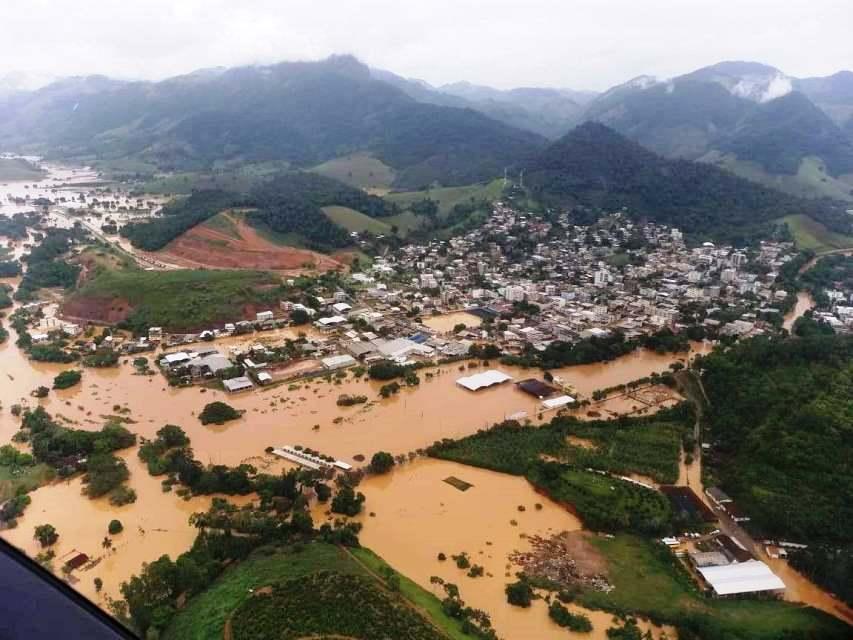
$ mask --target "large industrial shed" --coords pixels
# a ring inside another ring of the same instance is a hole
[[[752,560],[745,562],[717,566],[697,567],[696,569],[717,596],[734,596],[746,594],[765,594],[781,595],[785,588],[783,581],[771,571],[767,564],[757,560]]]
[[[512,380],[512,377],[498,370],[490,370],[470,376],[458,378],[456,383],[461,386],[471,391],[475,391]]]

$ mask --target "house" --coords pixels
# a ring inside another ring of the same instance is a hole
[[[192,359],[189,353],[181,351],[167,354],[159,361],[160,367],[173,368],[187,363]]]
[[[327,370],[334,370],[348,367],[357,364],[357,362],[352,356],[344,354],[345,355],[337,355],[324,358],[320,361]]]
[[[269,310],[256,313],[256,322],[261,323],[271,321],[273,320],[273,312]]]
[[[193,359],[189,363],[191,371],[195,376],[214,375],[231,367],[232,363],[227,357],[217,352],[205,356]]]
[[[249,378],[244,376],[240,376],[232,379],[224,380],[223,385],[226,391],[233,393],[248,390],[253,388],[253,384]]]
[[[273,380],[271,375],[266,372],[259,372],[256,377],[259,384],[264,385],[270,384]]]
[[[408,338],[398,338],[391,340],[374,340],[373,344],[381,355],[390,359],[404,359],[413,354],[427,356],[433,354],[433,349],[426,345],[418,343]]]
[[[705,490],[706,494],[717,507],[725,510],[725,504],[731,503],[732,499],[718,487],[710,487]]]
[[[558,389],[534,378],[529,378],[516,383],[517,388],[541,400],[547,398],[556,393]]]

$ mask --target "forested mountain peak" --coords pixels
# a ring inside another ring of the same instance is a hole
[[[850,222],[840,207],[824,202],[812,202],[792,197],[737,177],[708,164],[663,158],[600,123],[587,122],[548,147],[527,165],[525,182],[538,199],[554,205],[614,210],[625,207],[634,215],[676,226],[696,235],[721,238],[738,243],[746,241],[753,233],[766,233],[771,222],[789,213],[808,213],[839,229],[850,231]]]

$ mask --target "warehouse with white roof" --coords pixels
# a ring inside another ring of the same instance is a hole
[[[475,391],[512,380],[512,377],[498,370],[489,370],[475,375],[459,378],[455,383],[471,391]]]
[[[782,580],[771,571],[766,563],[756,560],[719,566],[696,567],[696,569],[717,596],[734,596],[744,594],[770,593],[779,595],[784,592],[785,586]]]

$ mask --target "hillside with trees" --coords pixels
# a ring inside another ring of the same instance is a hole
[[[701,359],[702,380],[709,399],[707,438],[714,449],[708,465],[723,487],[751,517],[750,526],[762,535],[812,543],[820,541],[849,544],[853,539],[853,469],[849,463],[853,456],[853,337],[831,335],[792,339],[756,338],[713,353]]]
[[[670,160],[657,155],[601,124],[586,122],[546,149],[528,164],[525,181],[534,197],[547,204],[558,206],[581,206],[613,210],[626,207],[632,215],[677,227],[695,236],[743,243],[759,235],[767,235],[773,222],[784,215],[805,213],[838,232],[853,233],[853,223],[842,205],[826,201],[803,200],[750,182],[709,165],[682,160]]]
[[[331,178],[308,172],[291,172],[278,175],[258,185],[246,193],[226,191],[220,189],[195,191],[189,197],[176,201],[165,207],[162,216],[145,222],[127,224],[121,230],[121,234],[129,239],[134,246],[150,251],[159,250],[188,230],[228,208],[242,208],[247,210],[247,220],[255,226],[281,234],[294,234],[310,248],[321,250],[340,248],[351,243],[348,232],[331,221],[322,211],[322,207],[333,205],[349,207],[374,218],[386,217],[400,213],[397,205]]]
[[[545,142],[540,136],[505,125],[471,109],[420,103],[399,89],[372,76],[368,67],[351,56],[334,56],[320,62],[288,62],[267,66],[251,66],[200,72],[156,82],[126,82],[94,77],[63,80],[33,92],[16,95],[0,105],[0,139],[4,147],[22,144],[48,149],[67,158],[96,157],[106,163],[131,159],[162,170],[194,170],[210,168],[215,163],[286,161],[305,168],[354,151],[368,151],[396,171],[396,186],[418,188],[436,181],[445,184],[466,184],[493,177]]]

